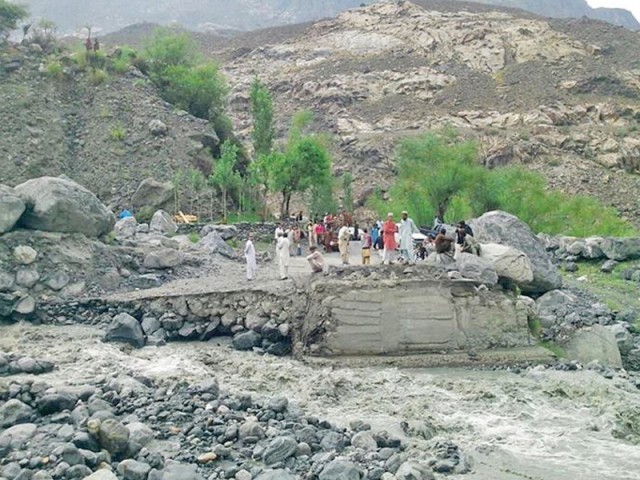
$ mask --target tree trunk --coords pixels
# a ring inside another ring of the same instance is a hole
[[[280,209],[280,218],[281,220],[285,220],[288,216],[288,214],[286,210],[286,206],[287,194],[285,190],[283,190],[282,193],[282,199]]]
[[[289,218],[290,210],[290,205],[291,193],[289,192],[286,197],[286,217]]]

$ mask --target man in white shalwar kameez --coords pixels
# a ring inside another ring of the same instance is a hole
[[[250,281],[254,280],[257,273],[257,268],[256,255],[255,248],[253,242],[253,234],[249,233],[244,249],[244,253],[246,261],[246,267],[247,279]]]
[[[290,243],[285,233],[282,233],[278,240],[277,246],[278,260],[280,272],[280,279],[284,280],[288,278],[288,271],[290,259]]]
[[[413,233],[419,233],[419,230],[412,219],[408,217],[408,211],[403,211],[399,229],[400,241],[400,252],[405,262],[415,263],[413,243]]]

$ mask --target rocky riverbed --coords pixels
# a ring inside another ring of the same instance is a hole
[[[632,480],[640,467],[640,394],[624,372],[604,375],[595,370],[562,371],[541,366],[497,371],[449,369],[433,370],[349,366],[349,360],[310,362],[235,351],[224,341],[201,343],[178,343],[135,350],[126,346],[102,343],[102,333],[94,328],[78,326],[59,327],[18,324],[5,328],[0,347],[9,352],[52,361],[57,368],[36,377],[20,374],[3,379],[2,395],[7,402],[0,408],[4,431],[0,435],[0,447],[3,457],[0,478],[15,479],[84,478],[96,470],[91,479],[115,478],[105,473],[111,468],[118,479],[181,479],[214,478],[257,479],[424,479],[435,478],[470,479],[573,479],[590,472],[603,479]]]

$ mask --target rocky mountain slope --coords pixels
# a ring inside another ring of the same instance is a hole
[[[586,17],[605,21],[616,25],[623,26],[632,30],[640,30],[640,24],[633,14],[627,10],[619,8],[594,8],[590,7],[586,0],[564,0],[560,2],[553,0],[474,0],[480,3],[514,8],[518,8],[544,16],[558,18],[575,18]]]
[[[89,3],[77,0],[61,0],[54,2],[47,0],[28,0],[22,3],[27,4],[35,17],[43,17],[52,19],[57,23],[62,32],[67,33],[77,32],[84,26],[89,24],[102,33],[114,31],[132,24],[142,22],[154,22],[162,24],[177,23],[191,29],[206,30],[224,28],[247,30],[278,25],[297,23],[332,16],[347,9],[371,2],[371,0],[315,0],[311,2],[304,0],[236,0],[232,2],[220,0],[209,0],[205,2],[194,0],[138,0],[134,2],[122,0],[95,0]]]
[[[191,29],[204,30],[234,29],[245,30],[310,21],[334,16],[343,11],[366,4],[374,3],[374,0],[315,0],[311,2],[303,0],[239,0],[232,2],[213,0],[205,2],[190,0],[139,0],[135,2],[98,0],[87,2],[76,0],[60,0],[53,2],[46,0],[26,0],[35,18],[43,17],[53,19],[64,34],[77,32],[86,25],[92,25],[97,32],[108,33],[135,23],[154,22],[161,24],[177,23]],[[593,9],[583,0],[564,0],[560,2],[553,0],[477,0],[481,3],[522,9],[546,16],[563,18],[570,17],[578,18],[585,16],[602,20],[636,30],[640,29],[640,25],[630,12],[622,9],[606,8]]]
[[[248,142],[251,128],[247,94],[251,80],[258,75],[274,92],[283,131],[291,114],[305,107],[315,112],[317,127],[331,132],[338,171],[352,170],[357,181],[358,192],[365,197],[377,184],[384,188],[392,178],[394,148],[400,138],[449,125],[470,136],[478,138],[484,163],[490,167],[520,162],[545,173],[551,185],[572,193],[589,193],[618,208],[628,217],[637,218],[640,157],[640,36],[635,33],[596,21],[543,19],[514,11],[492,11],[483,5],[424,0],[415,2],[381,3],[341,14],[337,18],[295,28],[289,27],[256,32],[231,39],[223,49],[218,41],[210,47],[210,54],[224,60],[224,67],[232,87],[231,107],[238,131]]]
[[[47,60],[44,54],[19,47],[0,53],[0,175],[0,183],[15,185],[27,179],[43,175],[57,176],[63,174],[86,186],[114,208],[127,206],[139,182],[149,177],[168,181],[174,172],[199,163],[202,157],[210,157],[204,148],[217,144],[218,140],[207,122],[193,117],[162,101],[145,77],[137,72],[110,76],[102,83],[95,85],[90,73],[74,72],[70,66],[63,78],[52,77],[44,68]]]

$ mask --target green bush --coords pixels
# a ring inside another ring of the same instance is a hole
[[[196,232],[190,232],[188,236],[189,241],[194,244],[198,243],[200,240],[200,235]]]
[[[110,128],[109,133],[109,137],[114,141],[124,141],[126,137],[126,131],[124,127],[122,125],[118,124]]]
[[[409,210],[416,221],[428,226],[438,211],[447,222],[453,223],[461,219],[479,215],[492,210],[503,210],[515,215],[525,222],[536,232],[584,237],[592,235],[627,236],[637,234],[634,227],[620,218],[613,208],[605,206],[595,198],[584,196],[573,196],[549,189],[542,175],[519,167],[509,167],[487,170],[479,164],[474,143],[460,142],[451,133],[444,135],[430,135],[405,140],[398,150],[397,158],[398,174],[396,181],[390,192],[390,201],[383,201],[379,195],[371,200],[371,206],[382,215],[389,211]]]
[[[151,220],[155,211],[152,207],[146,206],[144,206],[137,212],[135,216],[137,221],[140,223],[149,223]]]
[[[48,75],[54,78],[58,79],[62,79],[64,75],[64,70],[62,64],[57,60],[49,60],[45,65],[45,70]]]
[[[105,70],[99,69],[94,69],[89,75],[89,81],[92,85],[97,86],[104,83],[108,80],[109,76]]]

